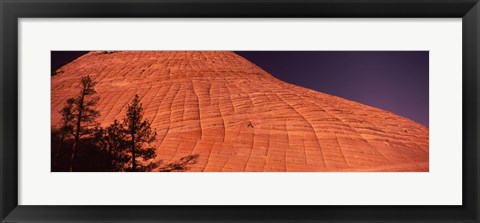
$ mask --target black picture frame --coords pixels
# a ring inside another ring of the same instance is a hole
[[[272,0],[145,0],[141,1],[129,0],[110,1],[78,0],[0,0],[1,38],[0,63],[1,70],[0,81],[0,150],[0,222],[191,222],[372,222],[479,222],[479,136],[479,62],[480,6],[477,0]],[[150,17],[210,17],[215,18],[238,17],[257,17],[261,18],[294,17],[404,18],[439,18],[450,17],[462,18],[463,70],[462,78],[463,90],[463,205],[459,206],[30,206],[18,205],[18,72],[18,18],[46,18],[72,18],[76,17],[97,18]]]

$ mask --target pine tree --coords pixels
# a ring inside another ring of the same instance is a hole
[[[54,166],[58,168],[58,164],[60,153],[64,146],[66,137],[70,135],[73,135],[73,126],[74,128],[73,121],[74,117],[73,112],[73,104],[74,100],[71,98],[66,101],[66,102],[64,106],[59,112],[62,116],[59,129],[60,133],[60,136],[59,145],[55,152],[54,161]]]
[[[101,148],[107,153],[108,169],[110,171],[124,171],[126,163],[130,162],[130,157],[126,152],[128,145],[126,140],[126,131],[122,123],[115,119],[113,123],[105,129],[97,126],[95,137],[101,145]]]
[[[147,120],[143,120],[143,110],[142,105],[139,101],[138,95],[135,95],[131,103],[127,107],[127,113],[126,117],[123,122],[126,132],[127,136],[127,142],[129,146],[131,158],[131,169],[128,170],[135,172],[138,171],[149,171],[157,167],[159,165],[154,162],[150,162],[147,164],[137,162],[137,158],[140,157],[145,161],[151,160],[156,157],[154,148],[148,146],[156,140],[156,131],[151,129],[151,122]]]
[[[77,155],[77,150],[79,143],[81,137],[92,134],[92,130],[88,125],[92,125],[100,113],[92,107],[98,102],[98,97],[93,96],[97,92],[93,89],[96,83],[88,76],[82,76],[80,79],[80,84],[81,90],[78,96],[73,98],[67,99],[72,101],[73,130],[73,137],[74,137],[71,156],[70,161],[70,166],[69,170],[73,171],[74,162]]]

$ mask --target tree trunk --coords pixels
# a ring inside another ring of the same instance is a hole
[[[61,137],[58,149],[57,150],[55,156],[54,165],[57,170],[58,170],[58,163],[60,156],[60,151],[63,150],[63,146],[66,135],[65,131],[66,131],[65,129],[68,124],[66,120],[63,124],[61,131]]]
[[[63,129],[62,132],[61,138],[59,143],[59,147],[57,148],[56,153],[54,157],[54,161],[53,161],[55,169],[58,170],[58,164],[59,166],[58,162],[60,157],[60,152],[63,148],[64,141],[65,139],[65,134]]]
[[[83,109],[83,103],[85,95],[85,90],[86,89],[82,90],[82,93],[78,107],[78,114],[77,118],[76,129],[74,137],[74,142],[72,148],[72,152],[70,160],[70,167],[69,171],[72,172],[73,172],[73,167],[76,157],[76,152],[79,140],[79,139],[81,124]]]
[[[135,139],[134,135],[135,135],[133,131],[131,132],[132,142],[131,148],[132,150],[132,172],[136,172],[136,161],[135,154],[136,156],[135,151]]]

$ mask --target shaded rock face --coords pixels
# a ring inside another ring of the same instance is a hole
[[[91,52],[60,68],[51,79],[52,99],[52,126],[57,127],[61,117],[58,112],[67,98],[77,95],[79,91],[78,81],[80,76],[89,75],[97,82],[96,89],[100,98],[97,108],[101,115],[97,120],[105,127],[115,119],[123,120],[127,105],[136,93],[140,96],[145,112],[144,117],[152,122],[152,127],[156,129],[158,136],[156,144],[157,160],[173,161],[190,154],[200,154],[198,161],[189,171],[247,171],[429,171],[429,131],[427,127],[392,113],[341,98],[282,82],[247,60],[231,52],[126,51],[122,52]]]

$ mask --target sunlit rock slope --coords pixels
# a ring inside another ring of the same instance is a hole
[[[117,119],[122,120],[126,112],[126,106],[135,94],[139,95],[145,111],[145,118],[152,121],[158,133],[157,148],[157,160],[174,161],[187,155],[196,153],[200,155],[198,162],[189,171],[387,171],[429,171],[429,131],[427,127],[395,114],[355,102],[290,84],[277,79],[249,61],[231,52],[126,51],[122,52],[91,52],[58,69],[51,79],[52,99],[52,126],[57,126],[60,119],[59,111],[67,98],[79,93],[78,80],[80,76],[89,75],[97,82],[96,89],[100,98],[97,108],[102,115],[97,119],[104,127]]]

